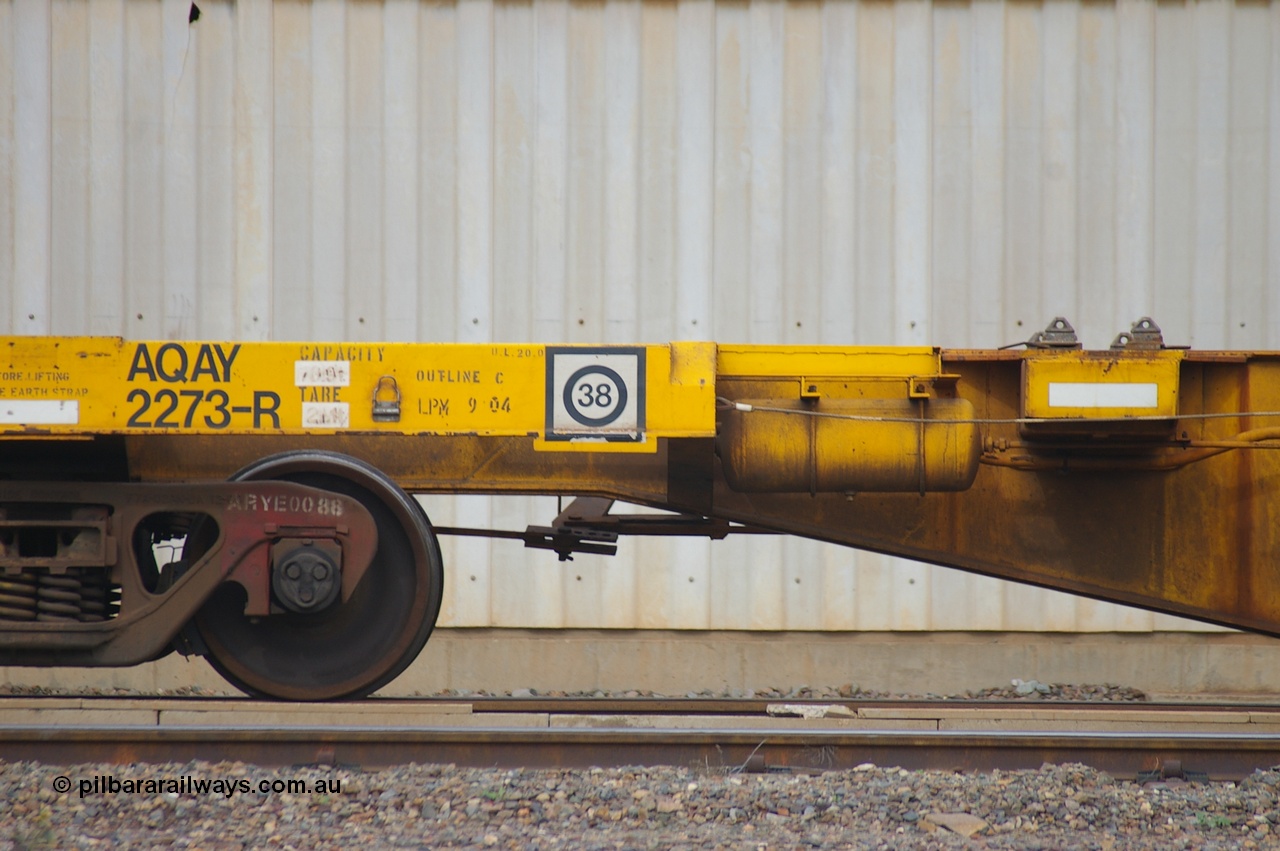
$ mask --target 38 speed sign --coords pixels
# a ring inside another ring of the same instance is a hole
[[[644,431],[644,349],[632,347],[602,348],[547,347],[547,439],[569,439],[596,436],[609,440],[640,441]]]

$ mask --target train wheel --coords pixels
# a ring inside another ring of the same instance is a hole
[[[203,607],[195,622],[213,667],[231,683],[252,695],[292,700],[324,700],[364,696],[391,681],[415,659],[428,639],[439,611],[443,578],[442,560],[436,537],[420,505],[377,469],[353,458],[329,452],[299,451],[267,457],[236,473],[231,480],[271,480],[295,482],[355,497],[369,510],[377,524],[379,541],[372,563],[350,599],[312,614],[278,614],[263,618],[246,618],[243,613],[243,590],[233,582],[223,585]]]

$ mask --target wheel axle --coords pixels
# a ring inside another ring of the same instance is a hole
[[[349,578],[340,554],[322,541],[296,536],[279,539],[272,548],[271,586],[276,605],[269,617],[248,617],[238,586],[225,585],[209,598],[195,622],[212,666],[233,684],[252,695],[283,699],[314,701],[363,696],[393,680],[415,659],[428,639],[440,608],[443,577],[442,560],[434,532],[419,504],[379,470],[357,459],[331,452],[297,451],[267,457],[234,474],[232,481],[285,481],[303,484],[358,501],[373,518],[376,529],[376,550],[363,576],[350,594],[337,597],[337,591]]]
[[[284,539],[272,547],[272,588],[279,602],[290,611],[304,614],[324,610],[337,599],[341,585],[341,548],[333,543],[308,539]]]

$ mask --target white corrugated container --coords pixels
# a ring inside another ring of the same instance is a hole
[[[1144,313],[1155,316],[1170,342],[1205,347],[1280,348],[1280,6],[1267,3],[1044,2],[680,2],[201,0],[194,24],[189,0],[0,0],[0,330],[16,333],[118,334],[136,338],[478,341],[716,341],[994,346],[1024,339],[1058,313],[1074,320],[1088,346],[1100,347]],[[504,541],[446,540],[450,576],[443,625],[794,630],[1143,630],[1184,626],[1183,621],[799,540],[625,541],[619,557],[562,563]],[[516,528],[551,517],[554,499],[427,498],[438,523]]]

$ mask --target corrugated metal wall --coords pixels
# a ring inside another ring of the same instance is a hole
[[[190,0],[0,0],[0,329],[18,333],[99,333],[143,337],[361,340],[714,341],[998,345],[1023,339],[1058,313],[1072,318],[1089,346],[1102,346],[1140,314],[1154,314],[1171,342],[1206,347],[1280,347],[1280,7],[1264,2],[884,2],[457,0],[197,0],[201,17],[189,25]],[[442,622],[458,625],[785,629],[1151,629],[1180,621],[797,540],[626,542],[622,557],[566,563],[501,542],[447,541],[451,578]],[[549,519],[555,500],[428,499],[438,522],[515,528]]]

